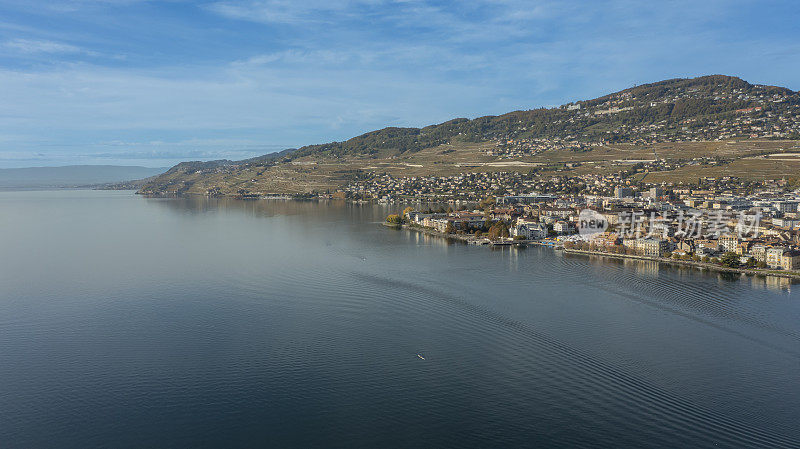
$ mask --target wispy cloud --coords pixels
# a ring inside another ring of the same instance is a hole
[[[210,3],[204,7],[210,11],[232,19],[236,19],[267,23],[281,23],[296,24],[314,22],[319,23],[340,21],[344,16],[351,15],[364,8],[389,3],[384,1],[354,0],[308,0],[304,1],[282,0],[243,1],[235,0]]]
[[[46,40],[23,39],[19,38],[7,41],[2,44],[2,47],[8,49],[22,53],[29,54],[38,54],[42,53],[51,54],[84,54],[95,55],[96,53],[71,44]]]

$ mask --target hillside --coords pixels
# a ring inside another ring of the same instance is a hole
[[[574,161],[593,162],[598,171],[614,169],[612,161],[638,158],[677,159],[691,157],[724,157],[732,160],[757,156],[760,152],[791,148],[794,140],[800,139],[800,93],[785,88],[752,84],[735,77],[713,75],[690,79],[673,79],[635,87],[594,99],[547,109],[535,109],[473,119],[460,118],[422,128],[386,128],[361,135],[345,141],[308,146],[243,161],[192,162],[179,164],[143,187],[141,193],[158,195],[175,194],[251,195],[322,192],[338,189],[355,181],[384,173],[394,176],[445,176],[465,172],[524,170],[530,167]],[[768,169],[762,175],[771,176]]]

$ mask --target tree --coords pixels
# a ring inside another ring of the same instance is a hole
[[[488,235],[489,238],[494,240],[495,239],[509,237],[510,234],[508,225],[501,221],[498,221],[489,228]]]
[[[409,206],[410,207],[406,207],[403,211],[402,216],[404,219],[411,211],[412,213],[414,209],[413,208]]]
[[[387,215],[386,221],[387,223],[395,225],[399,225],[403,222],[402,221],[401,217],[397,214],[392,214],[388,216]]]
[[[455,233],[456,230],[453,224],[453,223],[448,221],[448,222],[445,228],[445,233],[447,234],[451,234]]]
[[[496,201],[494,197],[486,197],[479,202],[478,207],[480,209],[484,209],[491,208],[495,206]]]
[[[733,252],[726,252],[720,260],[721,265],[726,267],[733,268],[738,268],[740,264],[740,260],[739,255]]]

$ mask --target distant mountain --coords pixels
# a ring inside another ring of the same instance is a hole
[[[155,176],[165,172],[167,168],[152,168],[136,166],[87,165],[75,165],[71,166],[51,167],[37,167],[6,169],[0,169],[0,188],[6,189],[23,188],[54,188],[83,187],[102,184],[126,182]]]
[[[234,165],[247,164],[268,164],[290,155],[297,151],[296,149],[287,149],[281,151],[239,161],[233,161],[225,159],[209,161],[192,161],[182,162],[167,170],[163,168],[161,173],[170,174],[177,172],[210,171]]]

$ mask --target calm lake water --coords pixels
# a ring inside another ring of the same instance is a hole
[[[170,447],[567,447],[799,447],[800,437],[800,285],[773,278],[737,278],[639,262],[623,262],[564,255],[547,248],[489,250],[379,226],[388,208],[334,203],[200,199],[146,199],[125,191],[0,192],[0,448]]]

